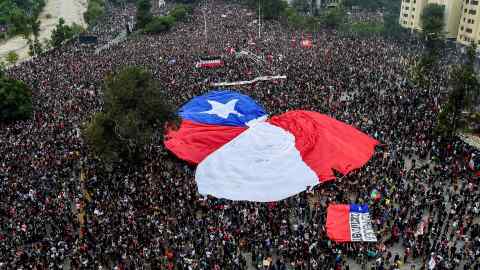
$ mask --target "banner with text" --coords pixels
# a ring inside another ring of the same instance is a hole
[[[327,210],[326,228],[328,237],[337,242],[376,242],[377,240],[376,235],[373,229],[370,216],[368,209],[368,205],[346,204],[330,204]]]

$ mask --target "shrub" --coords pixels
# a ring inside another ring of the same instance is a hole
[[[150,0],[138,0],[137,3],[136,25],[137,29],[139,29],[146,28],[146,25],[150,23],[153,19],[151,11],[151,4]]]
[[[18,61],[19,57],[17,53],[13,51],[10,51],[7,55],[6,59],[9,64],[14,64]]]
[[[191,7],[187,5],[182,4],[178,4],[170,11],[169,15],[173,17],[178,21],[182,21],[186,19],[187,15],[191,12]]]
[[[167,15],[169,16],[162,16],[154,17],[151,22],[146,25],[144,29],[146,33],[151,33],[149,34],[155,33],[159,33],[169,31],[175,23],[175,19],[173,16]]]
[[[30,89],[28,88],[26,84],[21,81],[6,78],[2,76],[0,79],[0,121],[10,121],[26,119],[30,117],[33,111],[31,98],[32,94]]]
[[[95,23],[98,19],[100,17],[104,15],[105,11],[105,5],[104,0],[90,0],[88,5],[87,10],[84,14],[84,18],[86,22],[90,25]]]

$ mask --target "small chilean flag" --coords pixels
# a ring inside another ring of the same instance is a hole
[[[202,60],[198,61],[195,65],[196,68],[216,68],[221,67],[225,64],[224,63],[221,59],[217,58],[216,59]]]
[[[338,242],[376,242],[377,240],[375,233],[372,227],[370,215],[368,211],[368,205],[346,204],[332,204],[328,206],[327,213],[326,228],[328,237],[332,240]]]

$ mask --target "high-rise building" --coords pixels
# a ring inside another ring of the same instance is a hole
[[[444,30],[447,38],[457,38],[462,11],[463,0],[402,0],[399,22],[403,27],[422,31],[421,16],[425,7],[429,4],[438,4],[444,6],[445,10],[444,22],[445,24]]]
[[[427,0],[402,0],[400,13],[399,22],[403,27],[412,29],[417,30],[421,30],[421,23],[420,18],[424,8],[427,4]]]
[[[471,42],[480,43],[480,6],[478,0],[457,0],[463,3],[461,10],[461,18],[458,32],[457,41],[464,44],[470,44]]]

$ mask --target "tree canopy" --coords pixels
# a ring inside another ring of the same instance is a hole
[[[152,21],[152,15],[151,11],[152,5],[150,1],[151,0],[138,0],[137,3],[136,28],[140,29],[144,28],[148,23]]]
[[[8,26],[8,31],[10,35],[15,35],[22,34],[31,23],[31,21],[36,21],[46,2],[45,0],[0,0],[0,24],[4,24]]]
[[[84,14],[84,18],[86,22],[90,25],[91,25],[97,22],[99,18],[103,16],[105,12],[105,0],[89,0],[87,10]]]
[[[330,9],[329,9],[324,13],[322,17],[322,21],[324,25],[330,28],[335,28],[339,26],[344,22],[345,16],[345,12],[342,6],[340,6]]]
[[[463,117],[462,112],[466,109],[468,110],[478,98],[480,94],[480,84],[477,78],[474,70],[474,66],[476,46],[473,43],[467,50],[466,61],[460,65],[454,66],[450,74],[449,83],[450,93],[447,101],[444,105],[438,117],[438,123],[436,129],[437,132],[444,137],[453,136],[459,128],[463,128],[467,125],[465,117]]]
[[[439,44],[442,39],[443,34],[442,34],[444,26],[444,19],[445,7],[441,5],[435,4],[428,4],[423,11],[421,17],[421,21],[426,42],[426,46],[430,53],[434,53],[438,48],[440,44]]]
[[[98,156],[107,161],[126,160],[134,163],[142,160],[144,147],[151,141],[153,134],[157,131],[162,133],[165,123],[177,119],[175,114],[157,83],[149,72],[137,67],[129,67],[112,76],[107,77],[104,83],[104,110],[96,114],[83,131],[88,142]]]
[[[71,26],[65,25],[65,20],[62,18],[60,18],[56,27],[52,32],[51,36],[51,40],[50,42],[52,47],[59,47],[63,42],[72,38],[83,30],[80,26],[75,24]]]
[[[434,33],[432,34],[440,33],[442,32],[444,25],[444,11],[445,7],[443,5],[435,4],[428,4],[424,9],[422,15],[421,14],[421,19],[423,30],[425,33],[429,34]]]
[[[170,11],[168,15],[164,16],[155,16],[145,25],[144,30],[147,33],[151,34],[165,32],[170,30],[177,22],[181,21],[185,21],[190,13],[191,13],[193,9],[190,5],[182,4],[176,4]]]
[[[31,115],[33,110],[32,103],[32,95],[31,91],[27,85],[21,81],[12,79],[5,77],[2,72],[0,75],[0,121],[11,121],[28,119]]]

